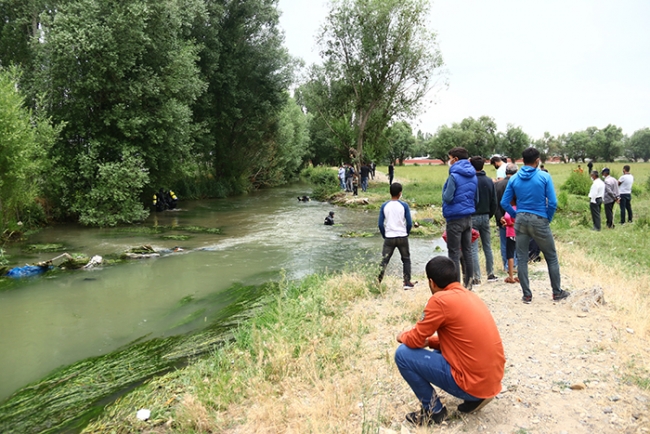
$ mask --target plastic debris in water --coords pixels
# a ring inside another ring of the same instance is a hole
[[[138,410],[136,415],[139,420],[147,421],[150,417],[151,411],[148,409],[142,409]]]

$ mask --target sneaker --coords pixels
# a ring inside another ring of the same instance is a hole
[[[417,412],[408,413],[405,418],[407,422],[417,426],[428,426],[434,424],[441,424],[445,420],[448,413],[446,408],[447,407],[443,406],[441,411],[435,413],[422,409]]]
[[[490,274],[487,279],[488,282],[494,282],[499,280],[494,274]]]
[[[458,412],[469,413],[475,412],[481,409],[490,402],[494,398],[489,398],[476,401],[464,401],[462,404],[458,405]]]
[[[481,284],[481,280],[476,278],[474,278],[471,283],[472,283],[472,286],[480,286]]]
[[[413,289],[416,284],[418,283],[417,281],[413,283],[414,282],[409,281],[408,282],[404,282],[403,289],[406,290]]]
[[[530,304],[532,301],[532,296],[523,296],[522,298],[522,302],[526,304]]]
[[[556,295],[555,293],[553,296],[553,301],[560,301],[568,297],[571,294],[567,291],[563,290],[562,289],[560,293]]]

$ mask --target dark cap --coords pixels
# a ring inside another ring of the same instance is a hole
[[[606,167],[602,169],[601,173],[610,173],[610,169]]]
[[[334,211],[330,211],[329,214],[331,216],[333,216],[335,214]]]

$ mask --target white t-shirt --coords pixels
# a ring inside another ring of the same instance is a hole
[[[590,203],[597,203],[597,198],[603,199],[604,194],[605,190],[605,184],[600,178],[596,178],[593,182],[589,193]]]
[[[623,175],[619,178],[620,185],[619,186],[619,194],[631,194],[632,190],[633,181],[634,181],[633,175],[632,175],[628,173]]]
[[[506,168],[507,164],[503,162],[499,168],[497,168],[496,177],[497,179],[502,178],[506,178]]]

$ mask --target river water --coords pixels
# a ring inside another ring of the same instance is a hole
[[[358,260],[377,263],[380,259],[382,241],[376,228],[377,212],[360,209],[336,208],[326,203],[297,201],[297,196],[309,193],[307,185],[295,184],[291,186],[260,191],[239,197],[219,200],[183,201],[179,210],[153,214],[139,227],[166,226],[198,226],[222,229],[222,234],[193,234],[187,241],[167,240],[158,234],[146,234],[118,229],[85,228],[75,225],[59,225],[45,229],[23,243],[10,246],[7,253],[20,263],[31,263],[52,258],[59,253],[31,255],[24,253],[25,244],[60,243],[66,245],[66,251],[97,255],[119,254],[131,247],[147,244],[159,250],[181,246],[185,251],[91,270],[77,270],[24,279],[0,286],[0,401],[27,384],[42,378],[54,369],[86,358],[109,353],[137,339],[176,335],[204,327],[212,315],[225,307],[231,298],[227,293],[237,283],[252,285],[279,279],[283,272],[292,280],[327,269],[339,270]],[[414,275],[422,275],[424,264],[434,255],[435,246],[445,247],[441,240],[411,238],[411,249]],[[400,255],[396,251],[387,273],[401,275]],[[373,238],[346,238],[340,236],[352,231],[377,233]],[[323,221],[330,209],[335,211],[336,227],[323,226]]]

